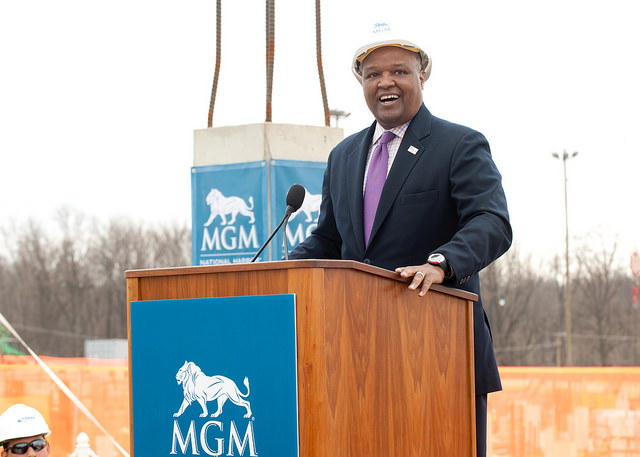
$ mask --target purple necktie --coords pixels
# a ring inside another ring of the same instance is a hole
[[[389,131],[385,131],[382,135],[377,146],[373,152],[369,167],[364,195],[364,226],[365,246],[368,246],[370,235],[378,204],[387,175],[389,155],[387,145],[396,135]]]

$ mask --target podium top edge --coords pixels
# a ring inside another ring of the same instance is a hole
[[[400,277],[400,275],[392,271],[371,265],[351,260],[328,260],[308,259],[306,260],[272,261],[252,263],[227,264],[221,265],[190,266],[147,269],[127,270],[124,274],[126,279],[155,277],[162,276],[174,276],[228,272],[237,272],[294,269],[302,268],[345,269],[353,269],[383,277],[400,282],[409,283],[409,279]],[[479,296],[470,292],[448,287],[438,284],[433,284],[430,289],[431,290],[455,296],[466,300],[477,301]]]

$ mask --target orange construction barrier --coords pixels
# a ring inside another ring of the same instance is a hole
[[[31,356],[0,356],[0,412],[16,403],[24,403],[37,409],[42,413],[52,432],[48,438],[54,456],[69,456],[74,450],[78,433],[86,432],[90,439],[90,445],[99,457],[123,457],[112,443],[71,401],[54,383]],[[129,434],[129,402],[128,365],[126,360],[107,360],[76,358],[40,357],[53,372],[70,388],[110,435],[128,452],[130,447]]]
[[[504,391],[489,395],[488,406],[488,456],[575,457],[599,456],[622,457],[640,457],[640,367],[551,368],[543,367],[502,367],[500,370]]]
[[[489,395],[488,440],[488,456],[531,457],[640,457],[640,368],[581,368],[501,367],[504,391]],[[0,356],[0,411],[17,402],[25,403],[40,410],[53,431],[49,438],[52,446],[52,455],[67,456],[73,452],[78,432],[87,432],[92,449],[101,457],[120,457],[119,452],[102,432],[83,415],[29,356]],[[130,452],[128,367],[126,360],[105,360],[41,357],[81,400],[113,438],[126,450]]]

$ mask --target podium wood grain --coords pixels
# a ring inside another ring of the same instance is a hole
[[[364,456],[370,457],[407,456],[475,456],[475,400],[474,387],[472,301],[478,297],[467,292],[436,286],[423,298],[408,290],[406,283],[395,273],[355,262],[304,260],[298,261],[126,271],[128,302],[139,300],[177,299],[295,293],[296,300],[297,357],[300,455],[307,457]]]

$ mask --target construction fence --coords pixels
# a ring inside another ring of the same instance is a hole
[[[489,395],[488,440],[488,456],[531,457],[589,457],[593,456],[640,457],[640,367],[618,368],[501,367],[503,391]],[[25,403],[41,411],[53,431],[49,438],[53,455],[68,456],[72,453],[78,433],[83,431],[89,436],[91,448],[101,457],[117,457],[121,455],[108,436],[75,407],[30,356],[0,356],[0,412],[15,403]],[[130,451],[128,365],[126,360],[112,360],[41,357],[44,361],[81,400],[111,437],[126,450]]]
[[[500,371],[503,383],[503,391],[489,395],[488,406],[488,456],[547,457],[585,457],[589,456],[640,457],[640,367],[560,368],[536,367],[502,367]]]

